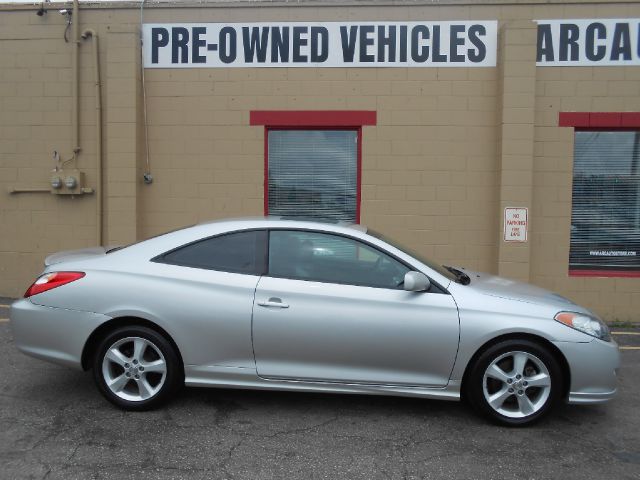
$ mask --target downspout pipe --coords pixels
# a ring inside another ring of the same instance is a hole
[[[86,41],[90,36],[93,40],[93,59],[95,79],[95,99],[96,121],[96,218],[96,236],[98,245],[102,245],[103,235],[102,221],[103,203],[102,182],[103,184],[102,173],[103,169],[102,158],[102,113],[101,90],[101,80],[99,64],[99,48],[98,36],[94,30],[90,29],[86,29],[82,34],[82,39]]]
[[[80,151],[79,140],[79,48],[80,44],[79,31],[79,25],[80,21],[79,14],[79,4],[78,0],[73,0],[72,30],[73,44],[72,67],[72,131],[72,141],[73,157],[75,160],[77,169],[77,157]]]

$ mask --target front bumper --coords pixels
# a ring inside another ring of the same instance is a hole
[[[43,306],[34,304],[27,299],[21,299],[12,303],[10,311],[10,322],[16,347],[25,354],[51,362],[80,369],[82,352],[88,338],[97,327],[111,318],[104,315],[88,312]]]
[[[595,339],[587,343],[553,342],[564,355],[569,365],[571,378],[568,404],[594,404],[607,402],[617,394],[617,370],[620,365],[620,355],[617,343],[614,341],[608,342]]]

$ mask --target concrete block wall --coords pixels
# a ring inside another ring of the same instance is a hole
[[[58,250],[79,248],[95,243],[95,205],[91,198],[55,197],[48,193],[8,194],[8,188],[35,187],[48,188],[54,163],[53,158],[54,149],[65,160],[72,157],[71,108],[71,44],[63,41],[64,19],[59,15],[50,15],[50,21],[43,23],[34,11],[0,12],[0,279],[0,290],[6,295],[21,295],[41,269],[44,256]],[[79,167],[84,171],[88,185],[95,183],[95,119],[94,88],[89,47],[80,53],[81,136],[85,141],[86,151],[82,151]]]
[[[81,10],[81,28],[94,28],[99,34],[103,85],[104,169],[104,244],[128,243],[177,227],[211,219],[263,213],[264,128],[249,125],[250,110],[377,110],[377,125],[363,127],[361,221],[438,260],[533,282],[573,298],[610,318],[631,319],[640,303],[639,279],[592,279],[568,277],[568,263],[573,143],[573,130],[557,127],[558,111],[640,111],[640,67],[535,68],[535,19],[640,17],[638,3],[604,1],[573,4],[534,1],[520,3],[494,1],[482,4],[408,2],[404,5],[318,6],[307,4],[242,7],[219,6],[145,9],[145,22],[205,22],[409,20],[499,20],[499,66],[495,68],[305,68],[146,70],[149,156],[154,183],[144,186],[141,176],[146,167],[140,64],[139,9],[107,4]],[[63,198],[44,193],[8,195],[9,186],[46,185],[53,163],[51,153],[57,149],[65,159],[71,154],[71,46],[63,41],[64,20],[60,15],[35,16],[35,9],[1,6],[0,27],[0,294],[19,295],[38,272],[46,253],[96,244],[95,197]],[[95,122],[94,81],[89,40],[80,46],[81,148],[78,165],[87,175],[88,186],[95,186]],[[504,206],[530,207],[529,243],[507,245],[501,237]]]
[[[574,128],[558,127],[558,112],[569,111],[617,112],[640,111],[640,67],[545,67],[536,69],[535,117],[532,226],[531,233],[531,281],[556,291],[588,307],[609,320],[624,321],[638,321],[640,304],[640,278],[589,278],[568,276],[572,196]],[[640,4],[612,4],[605,5],[564,5],[564,18],[640,18]],[[541,18],[550,18],[545,9],[540,9]]]
[[[211,218],[263,214],[264,128],[248,126],[250,110],[377,110],[377,126],[363,127],[362,188],[362,223],[383,231],[433,257],[482,270],[495,270],[497,165],[496,160],[497,70],[482,68],[443,68],[409,69],[275,68],[257,69],[148,70],[146,74],[149,111],[149,138],[153,169],[158,179],[151,188],[144,189],[143,201],[150,206],[141,220],[144,235],[151,235],[171,227]],[[200,21],[286,21],[314,18],[325,21],[439,18],[436,10],[427,8],[318,8],[293,7],[262,9],[257,18],[237,9],[204,9],[197,14]],[[166,12],[157,9],[146,14],[147,21],[168,22]],[[195,13],[180,10],[171,14],[171,21],[192,21]],[[470,14],[466,8],[455,12]]]

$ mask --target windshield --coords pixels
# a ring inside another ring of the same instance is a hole
[[[366,233],[391,245],[424,264],[450,280],[457,281],[457,275],[443,266],[435,262],[412,249],[401,244],[395,240],[388,237],[374,230],[368,229]]]

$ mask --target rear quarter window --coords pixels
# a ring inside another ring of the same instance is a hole
[[[153,259],[153,262],[196,268],[229,272],[259,275],[263,273],[265,264],[266,232],[255,230],[230,233],[197,241],[170,251]]]

